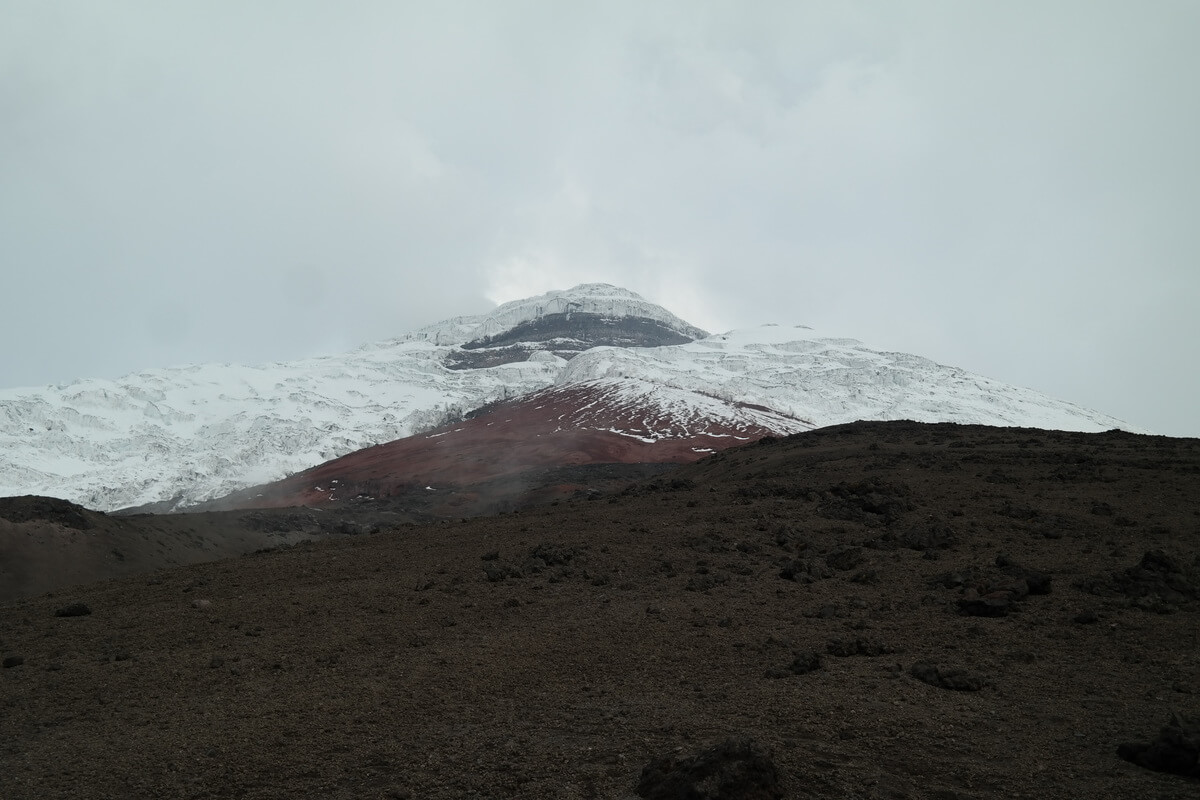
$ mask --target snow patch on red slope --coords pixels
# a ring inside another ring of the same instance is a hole
[[[242,508],[327,503],[358,498],[378,499],[419,488],[458,490],[535,469],[608,463],[688,463],[715,451],[772,435],[785,435],[812,428],[806,422],[763,409],[745,407],[696,393],[637,380],[606,379],[545,389],[495,406],[468,419],[425,433],[356,452],[282,480],[239,493],[232,504]]]
[[[635,379],[602,379],[559,386],[533,393],[525,402],[562,411],[554,418],[560,429],[582,429],[606,430],[652,443],[665,440],[701,437],[738,439],[745,441],[771,434],[789,434],[811,429],[812,424],[760,407],[734,403],[696,392]]]

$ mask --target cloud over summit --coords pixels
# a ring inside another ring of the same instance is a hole
[[[1193,415],[1200,379],[1182,367],[1196,357],[1197,245],[1191,233],[1200,168],[1195,146],[1200,109],[1189,101],[1200,9],[1164,0],[1135,6],[1116,2],[984,6],[933,2],[617,4],[449,2],[431,8],[389,3],[14,3],[0,34],[0,223],[6,291],[16,298],[0,332],[28,343],[5,359],[2,385],[47,383],[185,361],[266,361],[343,349],[515,297],[594,280],[626,285],[710,330],[767,321],[808,323],[1036,388],[1164,432],[1200,434]]]

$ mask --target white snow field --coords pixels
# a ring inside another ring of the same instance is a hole
[[[1085,431],[1133,428],[1112,417],[908,354],[875,351],[855,340],[824,338],[807,327],[770,325],[711,336],[629,291],[603,284],[587,284],[501,305],[488,315],[455,318],[341,355],[257,366],[212,364],[145,370],[114,380],[88,379],[47,387],[0,390],[0,495],[40,494],[64,498],[101,511],[170,500],[179,508],[284,476],[361,448],[428,430],[494,400],[515,397],[550,386],[623,377],[769,410],[762,419],[780,419],[779,433],[858,420],[908,419]],[[696,340],[682,345],[648,348],[595,347],[568,361],[541,350],[525,361],[478,369],[450,369],[443,362],[466,342],[506,331],[547,314],[586,312],[617,320],[628,317],[653,320]],[[694,414],[706,413],[699,398]]]

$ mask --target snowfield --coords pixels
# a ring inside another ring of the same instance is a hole
[[[684,345],[647,349],[596,348],[574,358],[560,373],[558,381],[568,383],[611,377],[630,377],[710,394],[725,400],[763,406],[821,427],[862,420],[909,419],[922,422],[952,422],[1084,431],[1134,430],[1120,420],[1026,389],[1016,387],[909,354],[875,351],[854,339],[824,338],[806,326],[764,326],[718,334]]]
[[[40,494],[64,498],[101,511],[170,500],[181,507],[284,476],[362,448],[429,430],[490,402],[520,396],[546,387],[624,377],[768,410],[763,418],[794,420],[776,425],[780,433],[857,420],[911,419],[1084,431],[1131,427],[1114,418],[909,354],[874,351],[856,340],[823,338],[807,327],[771,325],[710,336],[633,293],[600,283],[500,305],[492,314],[448,320],[392,340],[368,345],[343,355],[256,366],[213,364],[144,370],[116,380],[85,379],[61,386],[0,390],[0,495]],[[656,320],[695,340],[689,344],[652,348],[597,347],[567,361],[547,352],[535,352],[527,361],[473,370],[447,369],[445,358],[479,336],[492,336],[544,315],[573,311]]]

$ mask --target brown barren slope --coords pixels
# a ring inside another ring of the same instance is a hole
[[[1197,708],[1200,689],[1200,622],[1196,598],[1200,521],[1200,441],[1115,434],[1092,435],[945,425],[884,423],[843,426],[727,451],[617,494],[459,522],[418,525],[97,584],[0,608],[0,655],[13,665],[0,670],[0,797],[630,798],[651,758],[688,755],[730,736],[749,736],[774,755],[779,795],[791,798],[1062,798],[1195,798],[1197,779],[1150,771],[1116,756],[1122,742],[1151,740],[1174,712]],[[56,617],[54,612],[78,601],[91,607],[87,616]]]
[[[344,457],[277,482],[206,503],[187,514],[99,513],[47,498],[0,498],[0,603],[78,583],[147,572],[158,568],[227,558],[272,546],[331,535],[357,534],[400,523],[492,514],[571,496],[609,490],[718,450],[784,430],[803,429],[806,424],[768,411],[633,381],[608,381],[552,388],[480,411],[470,419]],[[70,506],[87,527],[79,527],[49,506]],[[26,514],[21,510],[30,504],[49,504],[47,513]]]
[[[70,585],[150,572],[158,568],[211,561],[324,535],[318,519],[307,525],[292,524],[296,514],[275,514],[288,524],[270,524],[270,513],[201,513],[175,516],[161,515],[116,516],[93,511],[57,498],[27,497],[0,498],[0,604]]]
[[[435,506],[436,514],[453,515],[456,505],[471,513],[481,505],[516,504],[542,479],[531,476],[552,469],[602,464],[675,464],[695,461],[712,452],[774,434],[812,426],[770,411],[630,380],[593,382],[550,388],[479,411],[472,418],[414,436],[355,452],[273,483],[242,491],[211,504],[214,508],[260,508],[302,505],[317,506],[357,500],[380,500],[430,492],[454,493]],[[585,487],[567,483],[558,487],[560,495]]]

